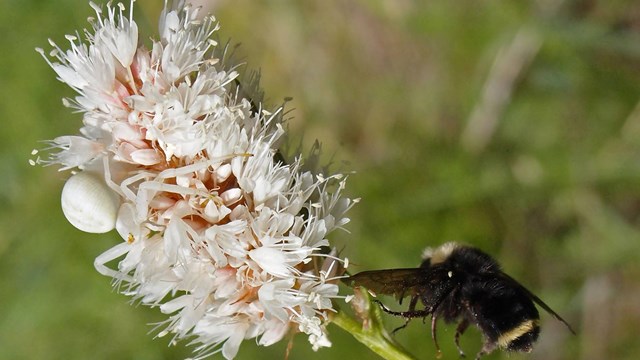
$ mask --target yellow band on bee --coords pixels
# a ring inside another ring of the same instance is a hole
[[[501,335],[496,342],[499,347],[506,348],[513,341],[532,330],[538,326],[538,321],[529,319],[521,323],[517,326],[507,331]]]

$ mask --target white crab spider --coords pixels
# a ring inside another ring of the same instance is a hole
[[[83,171],[73,175],[67,180],[63,188],[61,196],[61,204],[63,213],[69,222],[75,227],[82,231],[93,233],[105,233],[112,230],[115,226],[118,207],[118,199],[108,186],[98,178],[88,172]]]

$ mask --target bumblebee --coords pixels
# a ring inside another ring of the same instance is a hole
[[[345,282],[350,285],[364,287],[375,294],[395,295],[402,302],[403,297],[410,296],[408,311],[392,311],[378,300],[374,300],[387,313],[405,318],[405,324],[393,331],[406,327],[411,319],[431,317],[431,335],[439,355],[440,351],[436,335],[437,320],[441,318],[447,323],[458,322],[454,338],[456,346],[461,356],[465,356],[459,345],[459,338],[471,324],[478,327],[484,337],[484,345],[476,356],[476,360],[498,348],[510,351],[530,352],[540,333],[539,315],[536,304],[567,326],[570,332],[575,333],[568,323],[539,298],[518,282],[502,271],[500,265],[491,256],[476,248],[451,242],[434,249],[428,248],[423,255],[423,260],[419,268],[405,268],[367,271],[345,278]],[[416,309],[419,301],[424,305],[424,309]]]

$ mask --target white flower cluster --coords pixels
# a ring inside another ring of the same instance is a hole
[[[124,241],[100,255],[94,263],[100,273],[113,277],[120,290],[146,305],[157,306],[170,317],[161,325],[160,335],[172,334],[175,340],[192,339],[200,358],[220,351],[226,359],[234,358],[243,339],[256,338],[259,345],[272,345],[289,332],[306,332],[314,348],[330,345],[325,328],[334,298],[340,298],[335,280],[340,274],[341,260],[328,251],[327,233],[349,222],[344,213],[356,202],[340,196],[345,183],[341,175],[323,176],[303,171],[299,159],[286,164],[276,160],[278,141],[283,137],[282,107],[268,113],[252,100],[241,95],[235,64],[230,64],[211,36],[218,29],[214,17],[198,17],[198,9],[180,3],[165,8],[159,20],[160,41],[153,41],[150,49],[139,46],[138,27],[123,5],[107,5],[106,12],[92,4],[98,17],[90,19],[93,29],[84,31],[84,43],[78,34],[68,37],[70,48],[64,51],[53,42],[49,57],[39,50],[61,80],[79,93],[74,99],[66,99],[64,104],[84,114],[79,136],[63,136],[50,141],[50,157],[35,161],[76,170],[62,193],[63,210],[72,224],[84,231],[105,232],[115,228]],[[119,259],[115,269],[106,264]]]

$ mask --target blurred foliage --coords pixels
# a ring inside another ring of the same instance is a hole
[[[348,194],[364,199],[353,211],[348,233],[332,234],[352,263],[351,270],[416,266],[423,248],[454,240],[478,246],[501,260],[506,270],[529,287],[572,323],[579,333],[572,337],[561,325],[543,313],[543,334],[531,355],[495,353],[486,359],[637,359],[640,354],[637,331],[640,326],[640,264],[640,5],[637,1],[545,0],[524,2],[463,0],[459,1],[366,0],[309,2],[241,0],[208,2],[222,25],[221,38],[243,43],[239,51],[247,60],[249,69],[260,68],[268,101],[275,104],[292,95],[291,140],[309,147],[316,138],[323,142],[325,155],[345,171],[356,171],[349,179]],[[131,306],[93,268],[93,258],[117,242],[116,234],[84,235],[65,222],[58,205],[65,172],[27,166],[30,151],[43,140],[77,132],[81,119],[61,105],[60,97],[73,95],[33,49],[47,46],[47,37],[64,44],[63,35],[84,27],[92,11],[84,0],[0,0],[0,116],[5,127],[0,133],[0,172],[6,181],[0,189],[0,304],[0,359],[172,359],[190,356],[188,345],[167,346],[170,338],[152,339],[149,324],[164,319],[157,309]],[[330,327],[333,347],[313,354],[302,335],[295,338],[290,359],[377,358],[338,327]],[[434,357],[427,326],[415,320],[395,338],[420,358]],[[140,0],[135,5],[141,34],[154,34],[162,1]],[[285,342],[264,349],[250,342],[241,345],[240,358],[284,358]],[[458,358],[452,339],[455,327],[439,326],[445,360]],[[469,356],[482,346],[479,333],[471,329],[461,340]],[[387,318],[390,330],[403,320]]]

